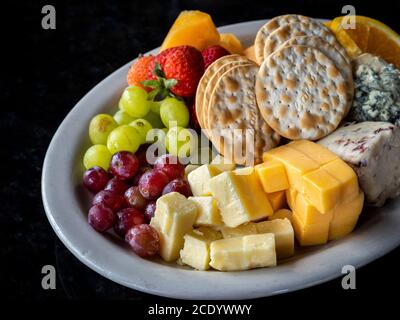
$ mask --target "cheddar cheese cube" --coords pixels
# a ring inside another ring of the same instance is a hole
[[[267,196],[274,212],[285,207],[286,203],[286,196],[285,191],[276,191],[278,192],[271,193],[267,193]]]
[[[274,213],[273,215],[268,218],[268,220],[283,219],[287,218],[290,222],[292,218],[292,211],[288,209],[280,209],[275,212]]]
[[[211,178],[221,173],[221,171],[212,165],[202,165],[188,174],[188,181],[194,196],[205,196],[210,195],[210,191],[209,182]]]
[[[206,237],[213,240],[217,240],[222,238],[222,233],[218,230],[217,229],[212,227],[201,226],[193,230],[196,230],[200,232]]]
[[[243,237],[230,238],[213,241],[210,246],[210,255],[211,259],[210,264],[213,268],[222,271],[232,271],[247,270],[259,267],[267,267],[276,266],[275,240],[274,235],[270,233],[259,234],[243,236]]]
[[[304,225],[319,224],[324,224],[329,225],[332,219],[334,210],[331,210],[323,214],[316,209],[302,194],[297,194],[295,205],[293,211],[296,215],[301,221]]]
[[[290,187],[295,189],[300,192],[303,192],[303,187],[302,176],[307,173],[315,170],[319,168],[319,164],[301,152],[286,146],[283,146],[270,150],[263,154],[263,158],[264,162],[273,159],[282,162],[285,168]]]
[[[219,208],[223,222],[229,227],[235,227],[246,222],[260,220],[273,214],[273,210],[266,194],[262,189],[261,184],[254,170],[247,171],[249,172],[242,171],[243,174],[235,174],[235,172],[229,171],[224,172],[212,178],[209,183],[211,194],[217,200],[217,204]]]
[[[264,191],[268,193],[272,193],[285,190],[289,188],[289,183],[286,174],[285,168],[281,162],[276,160],[270,160],[254,167],[256,171],[262,184]]]
[[[287,218],[283,219],[276,219],[269,221],[263,221],[256,224],[258,234],[273,233],[275,237],[275,243],[277,258],[280,259],[286,258],[292,256],[294,253],[294,231],[291,222]]]
[[[340,205],[336,207],[333,213],[333,217],[329,229],[329,240],[333,240],[341,237],[351,232],[354,228],[358,220],[358,218],[363,209],[364,197],[364,193],[360,192],[358,196],[349,202]]]
[[[320,165],[323,165],[335,160],[339,159],[338,156],[326,148],[316,143],[312,142],[308,140],[297,140],[299,141],[294,141],[286,145],[290,148],[300,152],[304,154],[312,159]]]
[[[328,241],[329,224],[320,224],[304,225],[294,211],[292,218],[292,223],[295,234],[297,240],[301,246],[307,246],[323,244]]]
[[[196,226],[218,226],[222,225],[222,221],[216,201],[212,196],[200,196],[198,197],[189,197],[188,200],[193,202],[197,208],[197,217],[194,224]]]
[[[175,192],[171,192],[159,198],[156,203],[156,209],[155,214],[150,223],[150,225],[156,229],[160,238],[160,256],[166,261],[175,261],[179,256],[179,252],[182,248],[184,243],[184,235],[191,230],[197,215],[197,209],[193,202],[189,201],[182,194]]]
[[[198,229],[196,229],[187,233],[184,237],[184,244],[183,248],[180,252],[180,259],[182,263],[190,266],[198,270],[205,270],[209,269],[210,257],[210,243],[221,238],[216,236],[212,233],[205,233]]]
[[[288,189],[285,192],[287,204],[288,204],[289,208],[293,210],[295,203],[298,192],[298,191],[292,188]]]
[[[332,176],[326,171],[322,169],[318,169],[306,174],[302,177],[304,194],[306,199],[308,199],[311,204],[316,207],[316,209],[322,213],[325,213],[333,209],[340,199],[341,193],[341,185],[339,181]]]
[[[359,192],[359,188],[357,175],[352,168],[341,159],[337,159],[333,161],[326,164],[321,168],[327,172],[341,183],[341,201],[347,202],[352,199],[358,196]]]

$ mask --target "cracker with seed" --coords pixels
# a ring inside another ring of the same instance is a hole
[[[278,145],[280,136],[271,129],[262,117],[258,109],[254,89],[256,76],[259,68],[254,64],[234,66],[227,71],[218,79],[210,99],[210,106],[208,113],[210,139],[218,151],[226,157],[233,160],[237,164],[245,164],[250,165],[252,161],[259,164],[262,160],[262,154],[266,151]],[[235,148],[240,152],[235,152]],[[247,131],[244,129],[253,129]]]
[[[235,61],[231,61],[226,63],[219,68],[210,78],[204,91],[203,104],[202,111],[202,115],[203,122],[205,126],[204,130],[207,136],[209,136],[207,130],[209,127],[208,111],[210,107],[210,98],[214,90],[216,84],[220,77],[227,71],[234,66],[241,65],[256,65],[252,61],[240,55],[240,59],[236,59]]]
[[[200,125],[203,130],[206,126],[203,120],[204,118],[202,117],[203,113],[204,97],[205,90],[210,80],[215,74],[219,68],[226,64],[240,62],[244,61],[248,61],[248,59],[240,55],[236,54],[231,55],[223,56],[212,63],[205,71],[202,77],[199,82],[196,93],[196,99],[195,103],[196,109],[196,115]],[[208,105],[208,100],[206,104]]]
[[[259,29],[256,35],[254,44],[254,48],[256,60],[259,65],[264,61],[264,48],[266,40],[270,34],[281,26],[296,22],[308,22],[311,18],[304,16],[293,14],[289,14],[285,15],[278,16],[270,20]]]
[[[301,36],[316,36],[320,37],[327,42],[333,46],[339,51],[348,63],[350,61],[345,50],[336,39],[333,33],[325,26],[321,23],[315,20],[310,19],[308,22],[297,22],[288,24],[280,27],[270,34],[268,38],[266,39],[264,47],[264,58],[266,58],[276,50],[278,49],[278,47],[286,41],[294,37]]]
[[[335,130],[345,115],[348,107],[348,86],[346,80],[340,72],[333,61],[317,49],[298,45],[293,45],[280,48],[268,57],[261,66],[257,76],[256,85],[256,95],[259,109],[266,122],[277,132],[281,135],[292,140],[300,139],[317,140],[327,135]]]
[[[319,50],[325,55],[333,61],[344,77],[347,83],[348,92],[348,107],[346,113],[347,114],[351,107],[352,102],[354,93],[354,87],[352,71],[352,67],[350,63],[348,63],[341,53],[337,49],[321,38],[317,36],[301,36],[292,38],[283,43],[279,48],[284,46],[297,45],[301,45],[310,47],[315,48]]]

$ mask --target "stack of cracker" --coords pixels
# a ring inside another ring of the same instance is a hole
[[[196,114],[200,125],[217,150],[227,158],[237,164],[250,165],[262,162],[262,154],[278,145],[280,137],[264,120],[257,105],[254,88],[259,67],[252,61],[241,55],[228,55],[217,60],[207,68],[199,83],[196,94]]]
[[[319,22],[311,18],[298,15],[286,15],[276,17],[264,25],[257,33],[254,46],[255,57],[260,66],[256,81],[256,97],[260,113],[270,127],[282,136],[293,140],[302,139],[317,140],[333,132],[348,112],[351,106],[354,91],[350,60],[345,51],[328,28]]]
[[[348,113],[352,103],[354,88],[350,60],[345,50],[326,26],[311,18],[299,15],[286,15],[276,17],[261,27],[256,36],[254,46],[254,54],[247,54],[253,61],[242,55],[228,55],[217,60],[208,67],[198,85],[196,96],[196,114],[201,127],[218,151],[236,164],[251,165],[262,162],[262,153],[278,146],[281,136],[293,140],[303,139],[317,140],[333,132]]]

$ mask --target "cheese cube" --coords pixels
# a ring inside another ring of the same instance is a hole
[[[297,194],[295,205],[293,211],[296,215],[301,221],[303,225],[320,224],[328,225],[332,219],[334,210],[329,211],[324,214],[318,211],[302,194]]]
[[[302,176],[307,173],[319,168],[319,164],[301,152],[293,149],[286,146],[282,146],[277,148],[270,150],[263,154],[263,159],[265,162],[269,160],[274,159],[282,162],[285,167],[287,176],[289,183],[290,187],[295,189],[301,193],[303,191],[303,187]]]
[[[189,173],[193,171],[198,168],[200,167],[197,165],[192,164],[188,164],[185,168],[185,171],[184,176],[186,180],[187,178]]]
[[[319,169],[303,175],[303,179],[304,195],[315,208],[322,213],[325,213],[334,208],[337,202],[340,201],[341,190],[341,186],[340,182],[324,170],[323,169]]]
[[[273,233],[275,236],[276,254],[279,259],[285,258],[293,255],[294,251],[294,232],[291,224],[288,219],[278,219],[271,221],[264,221],[256,223],[249,222],[249,223],[241,225],[235,228],[230,228],[226,227],[221,229],[221,232],[224,238],[228,238],[241,237],[247,235],[266,233]]]
[[[215,269],[222,271],[231,271],[248,270],[254,268],[276,266],[276,258],[274,234],[265,234],[249,235],[241,237],[224,239],[213,241],[210,246],[210,254],[211,258],[210,265]]]
[[[257,230],[256,223],[250,222],[238,226],[234,228],[230,228],[228,227],[221,228],[221,231],[223,238],[230,238],[244,236],[244,235],[257,234]]]
[[[235,169],[236,165],[233,161],[223,157],[223,156],[218,154],[211,162],[212,165],[221,171],[231,171]]]
[[[205,270],[209,269],[210,257],[210,243],[221,238],[222,237],[215,232],[215,233],[210,230],[205,231],[200,229],[196,229],[187,233],[184,237],[184,244],[183,248],[180,252],[180,261],[184,264],[186,264],[198,270]]]
[[[276,191],[278,192],[271,193],[267,193],[267,196],[274,212],[280,209],[285,207],[286,203],[286,198],[285,191]]]
[[[280,209],[275,212],[274,213],[273,215],[268,218],[268,220],[283,219],[287,218],[290,222],[292,218],[292,211],[288,209]]]
[[[323,166],[322,165],[322,169],[329,173],[329,174],[337,179],[341,184],[342,191],[341,192],[341,201],[347,202],[351,199],[353,199],[358,196],[359,192],[358,178],[356,174],[353,169],[342,160],[341,159],[337,159]]]
[[[357,222],[359,216],[362,211],[364,200],[364,193],[360,192],[358,196],[351,201],[347,203],[337,206],[334,211],[332,220],[330,224],[329,231],[329,240],[333,240],[341,237],[351,232],[354,228]]]
[[[257,223],[256,224],[258,234],[267,233],[273,233],[275,237],[275,242],[277,258],[280,259],[286,258],[292,256],[294,253],[294,231],[291,223],[289,219],[275,219],[270,221],[265,221]]]
[[[255,171],[256,170],[263,187],[264,191],[268,193],[272,193],[284,190],[289,188],[289,183],[286,174],[285,168],[281,162],[276,160],[271,160],[255,166]]]
[[[316,143],[312,142],[308,140],[297,140],[299,141],[294,141],[286,145],[288,147],[304,154],[312,159],[320,165],[323,165],[338,159],[338,156],[332,152],[328,149]]]
[[[221,173],[221,171],[215,167],[211,165],[203,165],[188,174],[188,181],[194,196],[205,196],[210,195],[210,191],[209,182],[211,178]]]
[[[166,261],[175,261],[179,256],[179,252],[182,248],[184,243],[184,235],[191,230],[197,215],[197,209],[193,202],[189,201],[182,195],[176,192],[172,192],[160,197],[157,201],[155,214],[150,223],[150,225],[158,231],[160,239],[160,256]]]
[[[292,188],[285,190],[287,205],[288,203],[289,208],[293,210],[295,203],[298,192],[298,191]]]
[[[188,200],[192,201],[196,205],[197,209],[197,216],[196,220],[194,224],[196,226],[217,226],[222,225],[222,221],[216,201],[212,196],[203,196],[201,197],[189,197]]]
[[[326,243],[328,240],[329,224],[323,225],[316,224],[308,225],[304,225],[294,211],[292,218],[292,223],[296,238],[300,245],[303,246],[317,245]]]
[[[218,230],[211,227],[199,226],[201,227],[199,227],[193,230],[195,230],[201,232],[205,237],[212,240],[212,241],[217,240],[222,238],[222,234],[221,231]]]
[[[251,221],[260,220],[273,214],[273,210],[266,195],[263,191],[258,178],[254,170],[249,174],[236,174],[230,171],[226,171],[211,179],[209,184],[212,195],[216,200],[224,223],[229,227],[235,227],[241,224]]]

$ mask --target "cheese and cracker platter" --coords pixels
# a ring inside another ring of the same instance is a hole
[[[368,17],[350,16],[324,20],[293,14],[282,15],[266,20],[238,24],[217,29],[209,15],[199,11],[183,11],[176,19],[160,48],[140,56],[95,87],[69,114],[54,137],[44,162],[42,192],[46,213],[58,236],[80,260],[103,275],[129,287],[166,296],[184,298],[255,298],[299,289],[340,276],[342,265],[362,266],[400,245],[400,41],[400,36],[383,23]],[[346,18],[355,20],[355,29],[344,28]],[[68,209],[59,209],[60,204],[70,198]]]

